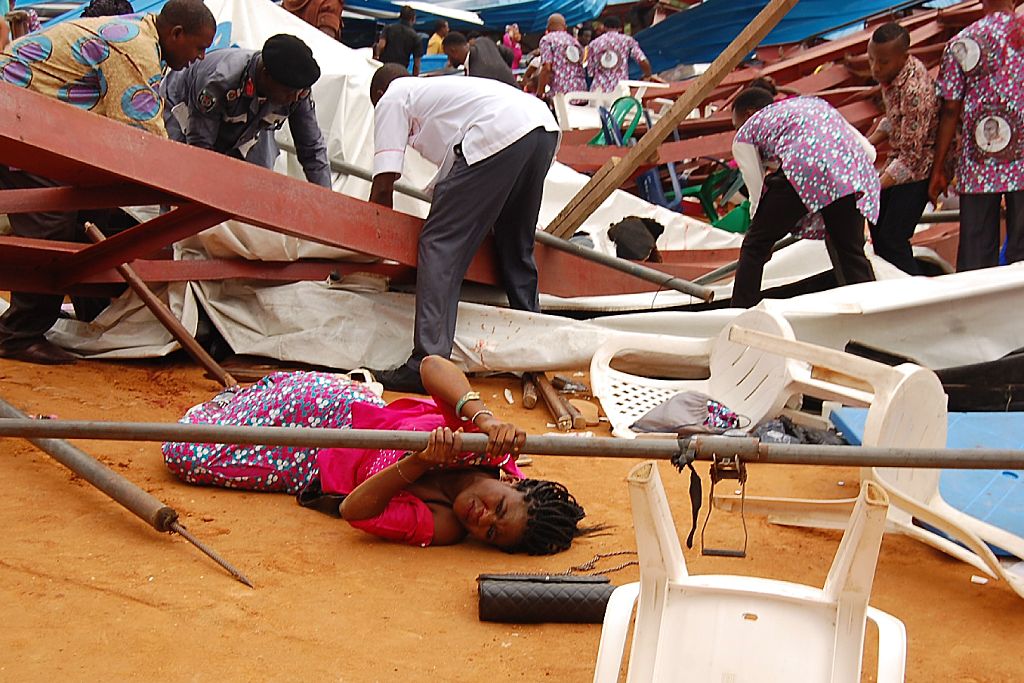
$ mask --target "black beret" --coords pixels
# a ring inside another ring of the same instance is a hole
[[[320,76],[320,69],[309,47],[298,37],[286,34],[279,34],[271,37],[265,42],[262,52],[263,63],[272,79],[283,86],[295,89],[305,89],[313,85]]]

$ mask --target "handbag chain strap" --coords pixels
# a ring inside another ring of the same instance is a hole
[[[636,559],[627,561],[607,569],[597,570],[596,566],[602,559],[632,555],[637,555],[636,551],[623,550],[613,552],[596,554],[593,558],[583,563],[571,567],[561,574],[564,575],[600,576],[619,571],[628,567],[640,564]]]

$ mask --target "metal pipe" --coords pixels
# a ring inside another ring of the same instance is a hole
[[[958,223],[960,219],[960,212],[958,208],[951,210],[947,210],[931,212],[927,212],[923,214],[918,222],[920,224],[951,223]]]
[[[711,271],[695,279],[694,283],[701,285],[708,285],[720,281],[737,270],[739,261],[735,260]],[[792,235],[787,235],[775,243],[772,248],[772,254],[799,241],[799,238]]]
[[[522,450],[523,454],[654,459],[670,459],[692,444],[697,460],[711,460],[712,456],[739,455],[749,462],[772,464],[979,469],[1024,469],[1024,450],[1000,449],[925,449],[777,444],[762,443],[753,438],[698,436],[679,439],[639,439],[631,440],[603,437],[531,436]],[[42,438],[47,437],[134,441],[251,444],[314,447],[385,448],[416,451],[426,447],[428,433],[405,431],[268,427],[247,427],[169,423],[150,423],[38,420],[25,419],[19,414],[20,419],[0,419],[0,437]],[[482,434],[462,434],[463,445],[468,451],[481,452],[486,449],[487,436]]]
[[[225,388],[239,385],[237,380],[212,358],[209,354],[189,332],[173,313],[153,292],[128,264],[117,265],[116,270],[154,316],[172,335],[192,358],[216,378]],[[85,234],[95,243],[103,242],[106,238],[96,225],[90,222],[85,222]]]
[[[234,576],[237,580],[253,588],[248,578],[214,551],[190,534],[180,522],[176,511],[73,445],[58,438],[51,438],[41,434],[35,437],[24,436],[33,444],[140,518],[159,532],[177,533],[194,545]],[[0,424],[41,424],[44,420],[33,420],[12,405],[0,398]]]
[[[713,290],[649,267],[631,261],[611,256],[594,249],[590,249],[543,231],[536,231],[536,241],[546,246],[619,271],[648,282],[655,284],[664,289],[672,289],[707,302],[712,301],[714,294]],[[350,163],[331,159],[330,163],[331,171],[356,177],[368,181],[372,181],[372,172]],[[394,187],[396,192],[430,203],[433,198],[421,190],[399,181]],[[294,153],[294,148],[290,145],[279,143],[279,147],[286,152]]]

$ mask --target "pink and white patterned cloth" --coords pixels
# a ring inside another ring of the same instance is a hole
[[[387,405],[366,386],[339,375],[316,372],[279,372],[265,377],[249,388],[226,392],[189,410],[180,422],[190,424],[425,431],[444,425],[469,432],[478,431],[473,423],[461,420],[449,406],[439,406],[431,399],[402,398]],[[392,449],[325,448],[221,444],[164,443],[162,449],[168,470],[188,483],[258,491],[298,493],[319,475],[323,492],[348,494],[367,479],[406,456],[406,452]],[[403,489],[392,498],[383,512],[374,518],[349,522],[352,526],[376,536],[422,546],[430,545],[434,529],[432,512],[426,503]],[[524,478],[510,453],[497,457],[465,453],[455,468],[479,466],[499,468],[513,478]]]
[[[1024,17],[1003,12],[986,16],[963,30],[947,43],[936,84],[939,97],[948,101],[962,101],[962,150],[957,168],[958,192],[965,194],[998,193],[1024,190],[1024,62]]]
[[[620,81],[628,79],[628,61],[630,57],[637,62],[647,61],[646,56],[635,39],[620,32],[609,31],[593,40],[588,47],[587,73],[592,77],[591,92],[609,92],[614,91]]]
[[[763,187],[765,164],[779,165],[809,211],[793,234],[804,239],[824,239],[826,230],[819,210],[848,195],[855,195],[857,209],[871,223],[877,222],[879,211],[880,181],[873,164],[875,156],[873,146],[826,101],[814,97],[797,97],[774,103],[753,114],[737,133],[733,145],[733,155],[740,167],[751,196],[751,215],[755,213]]]
[[[576,38],[564,31],[554,31],[546,34],[539,43],[541,64],[551,64],[551,77],[549,84],[551,95],[572,92],[587,91],[583,62],[583,50]]]
[[[339,375],[316,372],[278,372],[265,377],[250,387],[234,392],[224,392],[213,399],[190,409],[180,421],[187,424],[276,427],[350,428],[352,407],[359,402],[382,407],[383,401],[364,385]],[[162,449],[168,470],[188,483],[251,490],[296,493],[303,489],[317,473],[317,448],[223,444],[164,443]]]

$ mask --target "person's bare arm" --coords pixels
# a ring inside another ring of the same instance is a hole
[[[369,201],[389,208],[393,208],[393,202],[394,186],[401,174],[396,173],[381,173],[373,177],[370,194]]]
[[[929,185],[929,198],[934,202],[948,188],[950,180],[945,171],[946,160],[962,115],[963,105],[962,100],[942,100],[939,113],[939,120],[933,165]]]
[[[421,55],[414,55],[413,60],[413,65],[412,76],[419,76],[421,68]]]
[[[455,408],[461,398],[471,391],[470,383],[461,370],[448,360],[437,356],[429,356],[421,362],[420,369],[421,380],[425,388],[438,402]],[[488,453],[495,457],[505,453],[518,453],[525,442],[526,434],[514,425],[497,419],[493,415],[477,414],[487,408],[483,401],[475,399],[467,401],[461,407],[461,417],[471,418],[476,414],[475,426],[488,436]]]
[[[422,451],[411,453],[401,460],[365,480],[346,496],[340,507],[342,518],[351,521],[370,519],[383,513],[394,496],[416,481],[437,464],[452,464],[462,451],[461,430],[455,432],[446,427],[440,427],[431,432],[427,447]]]
[[[538,77],[536,94],[538,98],[545,99],[546,90],[551,78],[552,68],[551,63],[544,63],[541,68]]]

